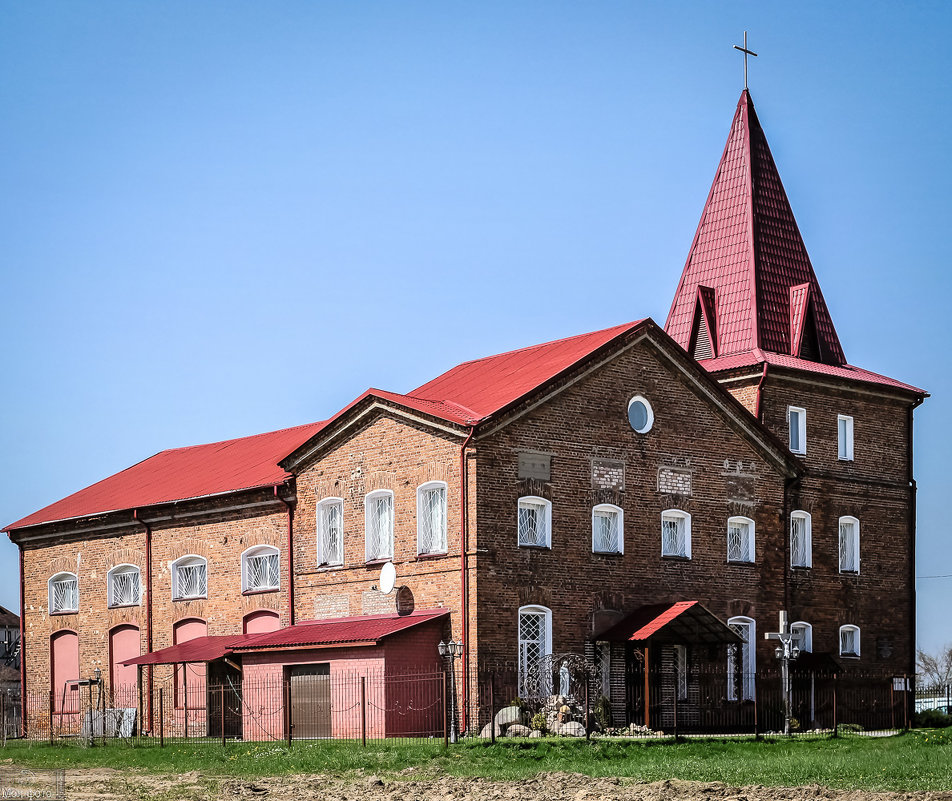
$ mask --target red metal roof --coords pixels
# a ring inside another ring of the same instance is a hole
[[[766,363],[772,366],[865,383],[889,387],[924,396],[929,395],[925,390],[882,375],[849,364],[837,365],[825,364],[782,354],[772,353],[759,349],[755,349],[745,353],[699,361],[700,365],[710,372],[715,373],[745,367],[759,366]]]
[[[232,635],[230,636],[203,636],[128,660],[122,664],[131,665],[179,664],[189,662],[207,662],[220,658],[230,652],[230,646],[246,637],[259,635]]]
[[[209,444],[166,450],[52,504],[6,527],[7,530],[60,520],[93,515],[277,484],[284,482],[290,475],[277,465],[279,460],[319,431],[326,423],[319,422],[258,435]]]
[[[739,100],[731,129],[664,329],[685,349],[689,347],[699,285],[713,288],[716,302],[717,355],[728,356],[759,348],[778,353],[791,354],[791,287],[808,283],[824,362],[844,365],[845,357],[749,93],[745,89]]]
[[[596,640],[642,642],[650,641],[701,644],[738,642],[739,638],[731,629],[697,601],[683,601],[672,604],[659,604],[643,606],[592,639]]]

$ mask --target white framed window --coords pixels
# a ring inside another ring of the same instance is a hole
[[[128,564],[114,566],[107,574],[107,604],[109,608],[140,605],[141,600],[141,582],[140,571],[137,566]]]
[[[686,646],[682,645],[674,645],[674,663],[676,674],[676,691],[678,700],[687,700],[688,696],[688,651]]]
[[[74,573],[62,572],[51,577],[48,582],[49,609],[50,613],[65,613],[78,611],[78,579]]]
[[[375,490],[365,496],[365,557],[367,562],[393,558],[394,534],[394,514],[393,493],[388,490]]]
[[[629,423],[634,431],[641,434],[647,433],[652,428],[654,420],[653,411],[651,406],[647,399],[640,395],[636,395],[630,399],[627,410]]]
[[[624,550],[623,518],[624,514],[620,507],[609,504],[601,504],[593,507],[592,516],[592,548],[595,553],[613,553],[622,554]]]
[[[742,639],[741,643],[728,646],[728,700],[753,700],[755,692],[756,660],[756,623],[752,618],[741,616],[728,619],[728,626]]]
[[[690,514],[681,510],[673,509],[664,511],[661,516],[662,540],[662,556],[670,556],[691,558],[691,518]]]
[[[241,558],[242,580],[242,592],[259,592],[279,590],[280,573],[279,552],[274,546],[263,545],[250,548],[243,552]]]
[[[439,554],[447,552],[447,483],[440,481],[426,483],[417,488],[417,550],[419,554]]]
[[[321,500],[316,507],[317,566],[343,564],[343,498],[329,497]]]
[[[551,502],[541,497],[527,496],[518,499],[518,518],[517,522],[519,546],[542,547],[551,548]]]
[[[844,573],[859,573],[860,567],[860,524],[857,518],[850,516],[841,516],[839,520],[839,572]]]
[[[839,630],[839,652],[841,657],[851,657],[858,658],[860,655],[860,628],[854,625],[842,625]]]
[[[546,607],[531,605],[518,608],[518,657],[519,691],[521,695],[526,694],[528,673],[544,657],[552,654],[552,611]]]
[[[812,625],[802,621],[798,621],[791,625],[790,630],[793,637],[793,643],[799,648],[801,652],[813,652],[812,631]]]
[[[812,567],[812,519],[810,514],[800,509],[791,513],[790,524],[790,543],[791,567]]]
[[[191,555],[185,555],[171,564],[172,580],[172,591],[173,599],[178,600],[198,599],[207,597],[207,560],[201,556]]]
[[[788,406],[787,414],[789,431],[789,448],[794,454],[806,455],[806,410],[800,407]]]
[[[728,519],[727,526],[727,560],[731,562],[745,562],[749,563],[755,561],[755,524],[752,519],[741,516],[735,516]]]
[[[852,461],[854,458],[854,422],[852,416],[838,415],[838,459],[844,461]]]

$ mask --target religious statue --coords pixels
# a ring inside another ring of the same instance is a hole
[[[570,688],[570,674],[567,662],[563,660],[559,670],[559,694],[562,696],[568,696]]]

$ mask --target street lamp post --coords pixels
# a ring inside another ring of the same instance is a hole
[[[784,706],[784,735],[790,735],[790,730],[792,699],[792,690],[790,672],[790,662],[796,660],[800,653],[800,648],[795,644],[794,636],[789,629],[788,618],[786,610],[779,612],[780,631],[765,634],[765,639],[778,641],[774,651],[775,657],[780,661],[783,698]]]
[[[451,743],[457,743],[457,736],[455,706],[455,663],[456,659],[461,658],[463,653],[463,643],[450,640],[449,643],[441,641],[438,646],[438,650],[441,657],[445,659],[449,659],[449,677],[450,683],[448,700],[450,724],[449,739]]]

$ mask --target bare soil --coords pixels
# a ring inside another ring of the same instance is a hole
[[[594,778],[578,774],[549,773],[518,781],[508,781],[444,776],[438,779],[415,780],[411,769],[398,779],[371,777],[338,778],[326,775],[302,775],[251,780],[211,777],[195,772],[177,775],[161,775],[106,769],[88,769],[67,771],[67,798],[74,801],[127,801],[132,798],[153,801],[243,801],[247,799],[310,801],[598,801],[605,799],[624,801],[824,801],[952,801],[952,792],[875,792],[855,790],[836,790],[815,786],[784,788],[758,786],[736,787],[723,784],[671,780],[649,783],[630,779]]]

